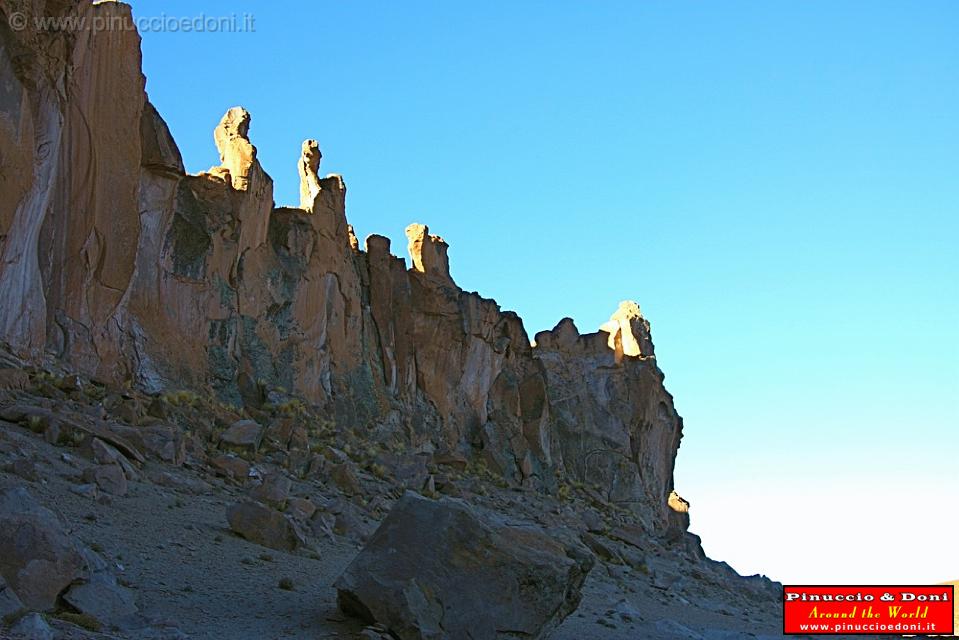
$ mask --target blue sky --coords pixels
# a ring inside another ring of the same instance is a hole
[[[707,552],[745,572],[761,571],[786,582],[919,582],[959,578],[958,547],[930,532],[959,526],[959,251],[959,37],[959,5],[951,2],[485,2],[235,3],[134,1],[137,17],[254,14],[255,32],[223,34],[144,33],[144,66],[151,98],[169,123],[191,172],[218,164],[211,132],[225,109],[241,104],[253,112],[252,137],[275,184],[278,205],[298,202],[296,164],[302,139],[318,138],[324,154],[322,171],[343,174],[348,186],[348,215],[360,238],[376,232],[393,238],[393,253],[405,256],[404,227],[417,220],[447,239],[456,282],[520,313],[531,336],[570,315],[583,332],[595,330],[625,298],[637,300],[652,323],[659,361],[687,427],[677,466],[677,488],[692,504],[692,529],[703,536]]]

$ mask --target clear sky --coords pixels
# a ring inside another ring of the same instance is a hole
[[[570,315],[583,332],[596,330],[624,298],[637,300],[652,324],[659,360],[686,426],[676,472],[677,489],[692,503],[692,530],[702,535],[706,552],[745,573],[760,572],[790,583],[915,583],[959,578],[959,275],[959,4],[952,2],[545,2],[237,2],[133,0],[136,17],[254,15],[254,32],[221,34],[144,32],[144,62],[150,96],[169,123],[191,172],[218,164],[211,131],[227,107],[243,105],[253,113],[251,135],[275,184],[278,205],[298,202],[296,164],[302,139],[316,137],[324,154],[323,171],[343,174],[348,186],[348,215],[360,239],[373,232],[390,236],[396,254],[407,255],[403,228],[416,220],[447,239],[455,281],[521,313],[530,336]]]

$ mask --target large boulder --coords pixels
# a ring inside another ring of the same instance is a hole
[[[82,575],[85,565],[83,557],[76,544],[68,536],[54,513],[37,503],[24,487],[18,487],[0,493],[0,573],[25,606],[32,610],[45,611],[54,609],[59,594]]]
[[[576,543],[557,540],[534,526],[510,525],[493,515],[483,516],[461,501],[448,498],[436,501],[408,492],[400,499],[367,544],[336,582],[340,609],[351,615],[383,625],[402,640],[534,638],[543,638],[578,606],[584,581],[594,562],[590,553]]]

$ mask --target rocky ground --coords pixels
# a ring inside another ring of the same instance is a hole
[[[577,561],[589,568],[579,599],[574,592],[571,613],[547,636],[555,640],[590,638],[729,638],[778,636],[781,629],[779,586],[761,577],[742,578],[726,565],[708,559],[687,543],[670,544],[646,532],[630,513],[606,502],[587,486],[564,486],[558,497],[510,487],[494,475],[449,453],[403,451],[401,443],[365,443],[360,435],[328,423],[291,399],[281,399],[262,410],[242,413],[186,392],[151,397],[128,389],[111,389],[50,366],[30,369],[6,355],[0,378],[0,494],[21,490],[56,516],[43,526],[58,528],[83,556],[85,566],[54,570],[40,582],[54,593],[50,606],[7,607],[5,637],[258,639],[275,638],[391,638],[384,626],[350,617],[338,608],[335,583],[406,490],[424,498],[414,504],[449,505],[451,496],[510,530],[526,530],[588,552]],[[6,595],[16,586],[11,567],[17,554],[30,553],[11,541],[11,508],[0,514],[0,571],[8,577]],[[411,551],[437,557],[459,543],[444,536],[439,527],[435,531],[425,527],[407,543]],[[482,579],[457,585],[461,576],[446,573],[452,592],[482,594]],[[484,615],[484,600],[462,604],[473,615]],[[93,598],[77,598],[83,586],[98,585]],[[530,598],[544,601],[549,594],[535,593]],[[41,617],[25,614],[30,608],[40,610]]]

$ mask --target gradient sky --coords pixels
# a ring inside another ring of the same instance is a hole
[[[298,202],[296,164],[302,139],[316,137],[324,153],[322,172],[341,173],[348,184],[348,216],[361,239],[374,232],[392,237],[394,254],[407,255],[403,228],[416,220],[447,239],[455,281],[521,313],[530,336],[570,315],[583,332],[596,330],[624,298],[638,300],[651,323],[660,365],[687,426],[676,469],[676,489],[692,503],[692,530],[702,536],[706,552],[745,573],[761,572],[788,583],[917,583],[959,578],[959,471],[959,4],[952,2],[420,2],[334,2],[286,3],[134,0],[136,17],[254,14],[255,32],[224,34],[143,33],[144,66],[151,98],[170,125],[191,172],[219,164],[211,132],[226,108],[241,104],[253,113],[251,136],[275,182],[278,205]]]

